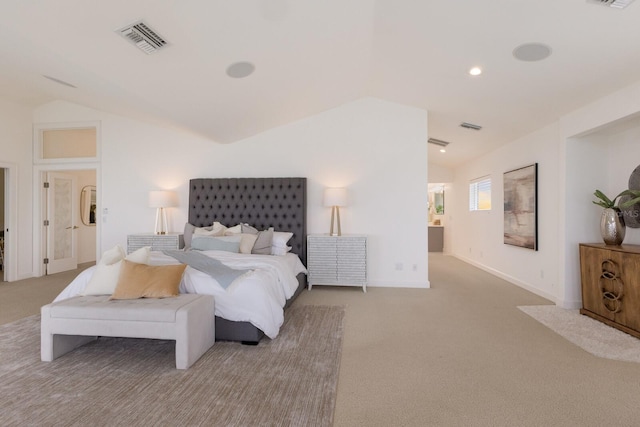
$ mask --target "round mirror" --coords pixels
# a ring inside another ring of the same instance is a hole
[[[89,226],[96,226],[96,186],[88,185],[83,187],[81,191],[80,204],[80,211],[81,219],[83,224]]]

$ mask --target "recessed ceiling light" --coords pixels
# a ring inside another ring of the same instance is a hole
[[[248,62],[236,62],[228,67],[226,71],[227,75],[233,78],[242,78],[246,77],[250,75],[255,71],[255,67],[252,63]]]
[[[481,74],[482,74],[482,69],[479,67],[474,67],[469,70],[469,74],[473,76],[477,76]]]
[[[439,150],[441,153],[445,153],[447,151],[443,148]]]
[[[513,50],[513,55],[516,59],[529,62],[538,61],[545,59],[551,55],[552,51],[550,47],[546,45],[539,43],[527,43],[521,45],[517,47]]]

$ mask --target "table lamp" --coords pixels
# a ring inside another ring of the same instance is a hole
[[[340,214],[339,207],[343,206],[347,206],[347,188],[326,188],[324,191],[324,199],[323,203],[325,207],[332,207],[331,216],[330,236],[341,236]],[[334,230],[334,223],[337,219],[337,234]]]

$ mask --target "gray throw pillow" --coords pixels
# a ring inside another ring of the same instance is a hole
[[[190,248],[191,246],[192,238],[194,231],[196,227],[190,223],[186,223],[184,229],[183,237],[184,241],[184,249],[186,250]]]
[[[272,227],[267,230],[257,232],[258,236],[256,241],[251,252],[253,254],[259,254],[270,255],[271,251],[274,229]]]
[[[241,224],[241,233],[246,234],[258,234],[259,232],[256,228],[251,226],[247,224]]]

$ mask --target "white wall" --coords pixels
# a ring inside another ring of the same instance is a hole
[[[304,176],[308,178],[308,233],[328,233],[330,210],[322,206],[322,190],[328,186],[344,186],[349,189],[350,205],[341,210],[343,233],[360,233],[369,235],[369,277],[371,286],[428,287],[427,239],[427,116],[426,111],[370,98],[365,98],[305,119],[232,144],[223,145],[186,133],[112,115],[63,102],[50,103],[37,109],[33,119],[37,122],[64,122],[101,121],[102,156],[99,203],[108,213],[100,212],[102,250],[117,244],[126,245],[126,234],[153,231],[155,210],[146,206],[148,191],[156,189],[175,189],[179,194],[181,207],[168,209],[171,231],[181,231],[187,218],[188,179],[200,177]],[[396,270],[396,263],[403,263],[402,271]]]
[[[564,236],[564,260],[561,264],[561,275],[564,279],[565,287],[559,303],[568,308],[580,307],[581,301],[579,253],[578,246],[581,242],[602,242],[599,230],[600,217],[602,209],[590,202],[597,199],[592,195],[597,188],[612,198],[628,188],[629,175],[640,165],[640,119],[620,122],[615,121],[583,136],[568,138],[563,145],[566,151],[566,209],[565,216],[566,226]],[[627,227],[624,244],[640,244],[640,229]]]
[[[453,182],[454,178],[454,169],[441,165],[429,164],[428,169],[428,183],[446,183]]]
[[[559,220],[558,213],[559,189],[557,183],[559,179],[558,140],[558,125],[552,125],[531,134],[467,164],[456,169],[454,185],[456,190],[454,195],[452,253],[458,257],[532,291],[553,300],[558,287],[558,268],[557,270]],[[504,219],[503,200],[503,174],[508,171],[533,164],[538,162],[538,251],[503,244]],[[468,208],[468,189],[470,180],[490,175],[492,182],[492,211],[478,211],[470,212]]]
[[[599,221],[601,209],[592,204],[593,192],[598,189],[613,197],[626,188],[630,173],[640,164],[640,82],[562,117],[559,121],[455,169],[455,206],[453,222],[453,251],[454,255],[549,299],[566,308],[579,308],[581,304],[578,244],[582,242],[600,242]],[[504,245],[502,241],[503,192],[502,175],[505,171],[538,162],[538,209],[539,251],[533,251]],[[468,183],[470,179],[490,174],[492,178],[492,200],[493,208],[491,212],[468,212]],[[625,244],[640,244],[640,229],[628,229]]]
[[[31,173],[32,153],[31,137],[32,121],[32,110],[21,105],[0,99],[0,167],[10,168],[9,184],[12,193],[10,197],[5,197],[5,201],[8,205],[11,213],[11,222],[6,222],[4,227],[10,229],[5,238],[5,252],[14,256],[7,266],[7,280],[15,280],[32,276],[33,269],[31,253],[32,249],[32,177]]]

